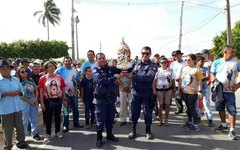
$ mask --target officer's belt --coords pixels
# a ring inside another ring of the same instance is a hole
[[[168,87],[170,88],[162,89],[158,89],[158,88],[155,90],[160,91],[168,91],[172,89],[172,87]]]

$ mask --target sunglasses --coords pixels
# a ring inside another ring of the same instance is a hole
[[[142,55],[146,55],[149,56],[150,54],[151,53],[142,52]]]
[[[27,71],[22,71],[20,72],[21,74],[28,73]]]
[[[160,64],[167,64],[167,62],[160,62]]]

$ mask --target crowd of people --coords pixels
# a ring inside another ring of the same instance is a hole
[[[63,138],[62,132],[65,133],[71,129],[69,119],[70,111],[73,115],[73,128],[89,128],[96,126],[97,137],[96,138],[96,147],[102,147],[103,132],[106,127],[106,139],[117,143],[118,139],[112,132],[116,110],[116,102],[118,98],[120,102],[120,122],[119,127],[124,126],[127,122],[131,123],[131,131],[128,136],[129,140],[137,137],[137,124],[142,108],[146,127],[146,138],[150,140],[154,138],[151,130],[152,120],[157,121],[159,126],[169,126],[169,113],[171,109],[172,102],[174,99],[177,109],[175,115],[185,112],[188,120],[181,126],[190,132],[197,132],[201,130],[198,125],[201,121],[202,112],[207,118],[209,128],[213,126],[213,117],[211,112],[210,101],[214,101],[216,110],[219,111],[221,123],[215,130],[219,132],[229,131],[229,135],[232,140],[237,140],[238,138],[235,132],[236,115],[237,115],[235,91],[240,87],[240,82],[237,84],[237,75],[240,70],[240,64],[238,60],[234,58],[235,48],[227,45],[223,50],[223,57],[212,62],[209,58],[209,50],[205,49],[199,54],[190,54],[183,57],[183,53],[179,50],[173,51],[171,59],[156,54],[151,61],[152,51],[150,47],[146,46],[141,49],[141,55],[140,59],[131,60],[130,53],[127,60],[132,63],[132,66],[126,70],[122,70],[116,67],[117,61],[112,59],[109,64],[104,53],[95,54],[94,50],[88,50],[87,55],[88,59],[81,65],[79,61],[75,66],[71,57],[64,57],[63,61],[63,65],[52,61],[47,61],[41,64],[38,62],[31,62],[27,59],[16,58],[11,64],[5,59],[0,59],[0,112],[4,138],[5,150],[9,150],[13,148],[12,137],[14,127],[16,131],[17,148],[28,148],[29,146],[25,141],[25,137],[30,133],[35,140],[42,140],[38,128],[38,114],[39,106],[41,107],[43,116],[43,122],[46,128],[46,134],[44,137],[44,142],[49,142],[51,137],[51,131],[53,116],[55,125],[55,136],[58,138]],[[85,116],[85,127],[79,123],[79,102],[84,102]],[[229,115],[229,128],[226,122],[226,109]],[[63,116],[63,122],[61,126],[61,116]],[[153,111],[156,113],[153,120]],[[165,115],[163,118],[163,111],[165,111]]]

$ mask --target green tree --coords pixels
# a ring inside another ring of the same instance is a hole
[[[48,1],[44,2],[44,10],[37,11],[32,15],[35,16],[39,15],[38,21],[40,24],[41,22],[44,27],[47,27],[48,40],[49,42],[49,22],[54,26],[56,25],[54,24],[59,24],[60,20],[59,14],[60,16],[61,12],[59,8],[57,8],[56,4],[52,1],[54,0],[46,0]]]
[[[214,45],[211,52],[212,52],[213,55],[217,58],[222,57],[223,55],[223,51],[222,51],[225,46],[226,46],[227,42],[227,33],[226,31],[222,31],[220,35],[216,35],[213,39],[213,45]],[[238,58],[240,58],[240,21],[237,21],[233,29],[232,28],[233,45],[236,49],[235,56]]]
[[[17,57],[35,59],[41,59],[46,60],[44,59],[59,58],[64,56],[68,56],[68,52],[69,48],[66,42],[60,41],[47,41],[38,40],[34,41],[16,41],[12,43],[8,44],[4,43],[0,43],[0,56],[4,58],[15,58]]]

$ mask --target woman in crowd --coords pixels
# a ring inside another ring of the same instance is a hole
[[[24,94],[22,98],[21,96],[23,110],[22,113],[23,113],[22,117],[25,135],[28,135],[28,126],[30,121],[30,123],[33,137],[35,140],[39,140],[41,139],[38,133],[38,90],[33,80],[29,78],[28,73],[28,72],[25,66],[20,66],[17,71],[17,74],[16,74],[20,81],[22,85],[24,90]]]
[[[63,79],[60,75],[54,73],[56,67],[54,62],[50,61],[46,61],[44,65],[44,69],[46,70],[47,74],[41,77],[39,81],[40,95],[40,99],[42,110],[45,111],[46,115],[46,136],[44,139],[45,142],[48,142],[50,138],[51,134],[51,133],[52,118],[54,114],[55,128],[55,133],[56,137],[60,138],[64,137],[63,136],[60,132],[61,114],[62,102],[64,102],[64,105],[67,106],[66,98],[65,94],[64,89],[66,86]],[[54,86],[50,84],[55,82]]]
[[[175,93],[175,75],[173,72],[173,70],[167,67],[168,61],[165,57],[164,57],[160,59],[160,62],[161,68],[158,69],[158,71],[155,76],[154,83],[154,94],[158,95],[157,96],[158,102],[158,108],[159,126],[163,125],[162,118],[163,102],[165,105],[165,125],[167,126],[169,125],[168,120],[169,113],[170,109],[170,103],[172,96],[173,93]]]
[[[187,130],[192,132],[196,132],[200,130],[197,124],[198,124],[198,118],[196,110],[196,103],[199,95],[200,99],[202,96],[202,80],[203,76],[202,73],[201,68],[197,67],[196,64],[196,55],[192,54],[191,54],[186,57],[187,66],[183,67],[180,74],[180,82],[179,80],[180,86],[181,91],[182,89],[183,94],[183,98],[185,102],[187,109],[186,114],[187,112],[188,121],[181,127],[187,128]]]

